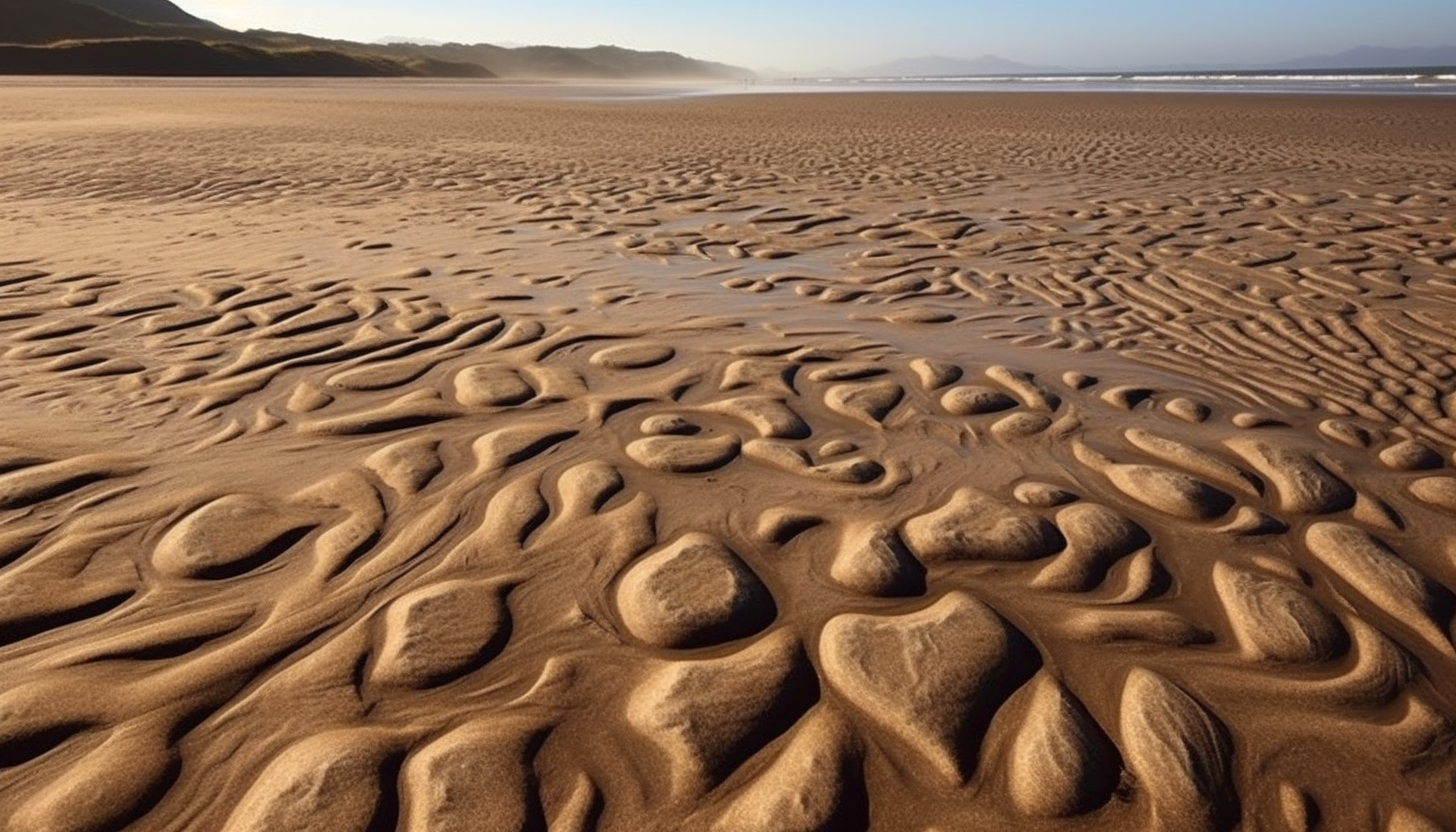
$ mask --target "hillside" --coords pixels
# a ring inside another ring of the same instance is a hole
[[[166,0],[0,0],[0,43],[21,44],[48,44],[65,40],[129,38],[155,36],[213,36],[226,31],[211,23],[192,16]]]
[[[0,43],[31,48],[9,47],[0,52],[0,73],[171,75],[357,75],[579,79],[655,79],[722,80],[749,77],[754,73],[746,69],[696,60],[671,52],[644,52],[603,45],[586,49],[549,46],[503,47],[486,44],[367,44],[265,30],[233,31],[196,17],[168,0],[0,0]]]
[[[246,35],[273,46],[284,47],[304,46],[329,49],[364,50],[397,58],[426,59],[477,64],[487,68],[498,77],[515,78],[626,80],[663,79],[696,80],[734,80],[754,76],[749,69],[693,59],[673,52],[659,51],[646,52],[611,46],[576,48],[541,45],[508,48],[489,44],[448,43],[439,45],[399,44],[362,44],[280,32],[249,30]]]
[[[82,0],[93,6],[123,18],[152,25],[199,26],[217,29],[221,28],[210,22],[197,17],[185,11],[169,0]]]
[[[480,66],[422,59],[402,60],[376,55],[359,55],[331,50],[303,49],[269,49],[233,43],[204,41],[184,38],[139,38],[71,41],[48,45],[0,45],[0,73],[17,75],[58,74],[138,76],[261,77],[309,76],[314,77],[492,77]]]

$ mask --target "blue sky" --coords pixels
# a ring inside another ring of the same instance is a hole
[[[1334,53],[1356,46],[1441,46],[1456,43],[1456,0],[1388,0],[1379,3],[1348,0],[1233,0],[1190,4],[1177,0],[1033,0],[1019,3],[970,0],[709,0],[702,2],[663,0],[473,0],[175,0],[188,11],[233,28],[266,28],[366,41],[388,36],[422,37],[445,41],[587,46],[605,43],[640,49],[665,49],[754,68],[813,69],[828,67],[855,68],[899,58],[934,54],[968,58],[991,54],[1026,63],[1078,67],[1110,67],[1175,63],[1267,64],[1311,54]]]

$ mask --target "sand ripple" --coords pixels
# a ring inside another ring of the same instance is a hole
[[[10,830],[481,830],[1438,829],[1452,826],[1456,594],[1456,273],[1456,117],[1443,102],[1205,97],[822,96],[608,103],[471,85],[75,86],[35,80],[0,92],[21,114],[0,124],[0,729],[0,817]]]

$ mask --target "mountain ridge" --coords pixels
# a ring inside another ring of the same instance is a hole
[[[104,10],[124,19],[157,25],[200,26],[222,29],[216,24],[190,14],[169,0],[81,0],[86,4]]]
[[[1321,69],[1418,68],[1456,66],[1456,46],[1399,48],[1362,45],[1331,55],[1316,55],[1297,58],[1279,65],[1279,68],[1300,69]]]

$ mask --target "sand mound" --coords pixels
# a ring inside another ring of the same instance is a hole
[[[1030,96],[790,97],[608,103],[554,91],[346,84],[83,87],[36,83],[0,91],[0,226],[0,600],[0,829],[509,830],[1437,829],[1454,826],[1456,611],[1456,336],[1456,111],[1416,100]]]

